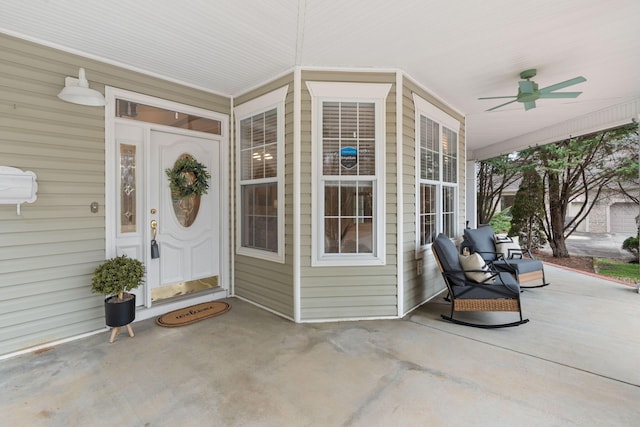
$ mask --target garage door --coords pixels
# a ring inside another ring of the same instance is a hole
[[[611,228],[611,232],[618,233],[624,233],[630,235],[635,235],[637,231],[636,227],[636,217],[640,213],[638,205],[631,203],[613,203],[610,208]]]

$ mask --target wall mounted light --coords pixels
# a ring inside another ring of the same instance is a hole
[[[104,106],[106,103],[104,96],[99,92],[90,88],[87,80],[85,76],[85,72],[84,68],[79,68],[79,78],[69,77],[65,77],[65,86],[58,95],[59,98],[65,101],[77,104],[91,106]]]

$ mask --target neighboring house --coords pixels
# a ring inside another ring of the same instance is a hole
[[[309,322],[402,317],[444,289],[429,248],[434,234],[443,231],[454,237],[464,228],[466,184],[465,117],[401,71],[332,71],[301,67],[234,98],[213,94],[5,35],[0,35],[0,164],[36,173],[38,186],[36,202],[22,205],[19,216],[14,205],[0,205],[0,354],[104,329],[103,299],[90,293],[91,273],[104,258],[124,253],[144,261],[147,268],[146,285],[138,290],[138,320],[201,301],[236,296],[295,322]],[[205,164],[212,175],[210,193],[202,197],[198,206],[184,206],[171,198],[164,170],[185,154]],[[67,104],[56,97],[67,76],[77,75],[78,67],[84,67],[92,87],[106,94],[107,108]],[[202,285],[199,292],[172,299],[171,287],[186,284]],[[150,258],[151,222],[156,220],[161,258]]]
[[[618,233],[633,236],[637,234],[637,219],[640,214],[640,207],[619,191],[609,189],[605,189],[601,193],[598,199],[586,219],[579,224],[576,231],[594,233]],[[502,210],[512,206],[514,202],[519,183],[515,183],[504,190],[502,196],[500,205]],[[584,196],[580,196],[570,204],[567,214],[566,221],[570,220],[578,214],[584,202]],[[640,191],[640,189],[627,188],[627,191],[631,193]]]

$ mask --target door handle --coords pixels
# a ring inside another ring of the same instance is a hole
[[[152,233],[154,241],[155,240],[157,233],[157,222],[156,220],[152,220],[150,226],[151,224]]]
[[[157,222],[156,220],[152,220],[150,226],[151,224],[153,239],[152,237],[151,244],[151,257],[152,259],[156,259],[160,257],[159,253],[159,249],[158,245],[156,241],[157,229]]]

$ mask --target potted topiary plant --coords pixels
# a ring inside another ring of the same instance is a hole
[[[92,291],[107,296],[104,301],[106,325],[113,328],[110,340],[112,343],[121,326],[126,326],[130,336],[134,335],[130,324],[135,318],[135,310],[136,304],[135,295],[127,292],[143,284],[145,271],[143,263],[136,259],[128,258],[125,254],[108,260],[98,266],[93,273],[92,284]]]

